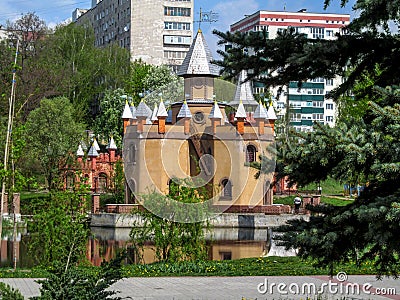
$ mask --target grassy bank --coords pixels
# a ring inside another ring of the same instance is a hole
[[[123,265],[124,277],[149,277],[172,276],[292,276],[315,275],[325,275],[329,273],[326,269],[314,268],[311,261],[304,261],[297,257],[267,257],[263,258],[252,258],[235,260],[215,261],[198,261],[192,262],[188,261],[173,263],[156,263],[145,265]],[[15,278],[43,278],[47,275],[46,271],[40,269],[24,270],[18,270],[15,272],[5,269],[0,269],[0,278],[14,277]],[[371,264],[365,263],[358,268],[355,264],[339,265],[335,270],[334,275],[340,271],[350,274],[374,274]],[[96,272],[97,267],[87,267],[89,272]]]

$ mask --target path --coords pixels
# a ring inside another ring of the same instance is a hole
[[[349,276],[348,281],[340,282],[334,278],[330,283],[328,276],[257,277],[163,277],[141,278],[128,278],[121,280],[112,286],[113,289],[121,292],[118,296],[127,297],[131,297],[127,299],[151,299],[164,300],[172,299],[176,300],[181,299],[247,299],[306,299],[305,294],[295,295],[290,292],[289,286],[294,292],[296,288],[308,290],[314,286],[318,289],[325,285],[325,291],[329,290],[329,282],[331,285],[331,290],[342,288],[343,294],[337,293],[330,294],[326,292],[323,295],[323,299],[343,299],[344,296],[348,299],[400,299],[400,280],[388,279],[386,278],[381,281],[376,280],[375,276],[360,276]],[[39,285],[32,279],[0,279],[0,280],[17,288],[22,292],[25,297],[39,296]],[[379,296],[375,294],[382,293],[383,289],[394,288],[398,295]],[[281,284],[281,289],[289,294],[282,294],[278,293],[278,285]],[[259,293],[265,291],[267,285],[274,292]],[[363,293],[363,284],[367,293]],[[360,290],[357,294],[357,285]],[[316,299],[316,297],[311,297],[311,299]]]

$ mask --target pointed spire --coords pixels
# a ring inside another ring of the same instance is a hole
[[[84,156],[84,152],[81,144],[79,144],[78,149],[76,153],[76,154],[78,157],[82,157]]]
[[[157,117],[168,117],[168,114],[163,101],[162,98],[161,99],[158,109],[157,113]]]
[[[192,115],[188,106],[186,100],[185,100],[177,116],[177,118],[191,118],[192,116]]]
[[[132,119],[137,119],[136,116],[136,109],[133,103],[133,101],[130,106],[130,108],[132,115]]]
[[[184,60],[177,73],[178,76],[195,75],[210,75],[215,77],[219,76],[219,69],[217,65],[211,64],[211,62],[213,59],[212,54],[206,42],[203,34],[201,30],[199,30],[189,49],[189,50]]]
[[[233,106],[241,104],[240,103],[240,101],[242,101],[244,105],[249,106],[254,106],[254,107],[258,105],[254,98],[251,85],[251,80],[245,81],[247,77],[247,71],[243,70],[242,70],[238,77],[238,82],[236,88],[235,96],[233,101],[229,103]]]
[[[99,154],[96,149],[94,143],[93,143],[89,150],[88,155],[90,157],[98,157],[99,155]]]
[[[150,118],[152,114],[152,110],[145,104],[144,100],[141,100],[141,101],[138,106],[136,110],[136,117],[143,117]]]
[[[237,111],[236,110],[235,118],[247,118],[247,115],[242,101],[240,99],[240,101]]]
[[[271,120],[276,120],[277,118],[275,111],[273,107],[272,103],[271,103],[268,109],[268,119]]]
[[[261,99],[259,103],[259,104],[256,109],[254,113],[254,114],[253,118],[256,119],[266,119],[267,117],[267,112],[264,107],[261,101]]]
[[[100,148],[98,143],[95,137],[93,137],[93,144],[96,150],[96,151],[100,151]]]
[[[209,119],[222,119],[223,117],[222,113],[218,105],[217,101],[215,101],[211,111],[209,115]]]
[[[117,150],[117,147],[115,142],[113,138],[113,135],[112,137],[111,135],[110,140],[106,148],[106,149],[111,150]]]
[[[157,115],[158,110],[158,106],[159,105],[155,104],[152,115],[151,120],[152,121],[156,121],[158,120]]]
[[[124,119],[133,119],[133,116],[131,110],[129,106],[128,101],[126,101],[123,113],[121,118]]]

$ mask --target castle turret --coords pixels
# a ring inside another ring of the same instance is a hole
[[[244,133],[244,123],[247,116],[243,103],[240,101],[238,108],[236,112],[235,117],[237,120],[237,130],[239,134],[243,135]]]
[[[117,149],[117,147],[113,138],[113,136],[111,136],[110,140],[106,148],[108,150],[109,154],[109,158],[110,162],[115,162],[115,153]]]
[[[209,118],[211,121],[212,128],[213,134],[216,134],[216,129],[217,125],[221,125],[221,121],[223,117],[222,113],[218,105],[217,101],[215,101],[211,111],[209,115]]]
[[[138,106],[136,110],[136,116],[138,124],[137,125],[137,131],[141,133],[143,132],[144,126],[146,123],[146,119],[150,117],[151,117],[152,112],[150,108],[146,105],[143,99],[142,99]]]
[[[157,113],[158,125],[158,131],[160,134],[164,134],[166,130],[165,131],[165,126],[166,118],[168,117],[168,113],[167,112],[164,104],[162,98],[161,98]]]
[[[260,100],[259,104],[256,109],[253,116],[257,123],[258,131],[258,132],[260,135],[264,134],[264,130],[265,122],[268,116],[267,117],[267,113],[263,105]]]
[[[129,125],[131,119],[133,119],[133,117],[131,109],[128,103],[128,101],[126,101],[126,102],[122,116],[123,121],[123,125],[124,133],[125,134],[127,126]]]
[[[177,116],[177,120],[182,119],[184,120],[184,132],[185,134],[189,134],[190,130],[190,121],[192,117],[192,115],[189,108],[187,103],[186,100],[185,100]]]

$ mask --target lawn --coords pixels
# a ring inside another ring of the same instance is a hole
[[[311,261],[304,261],[297,257],[265,257],[263,258],[249,258],[236,260],[214,261],[187,261],[172,263],[156,263],[144,265],[140,264],[123,266],[124,277],[149,277],[172,276],[292,276],[315,275],[328,275],[328,270],[314,267]],[[35,268],[31,270],[17,270],[17,272],[4,268],[0,270],[0,278],[41,278],[46,277],[47,273],[43,270]],[[370,263],[366,263],[358,267],[353,263],[337,266],[334,271],[335,274],[341,271],[347,274],[374,274],[374,271]],[[90,272],[95,272],[99,267],[84,267]]]

